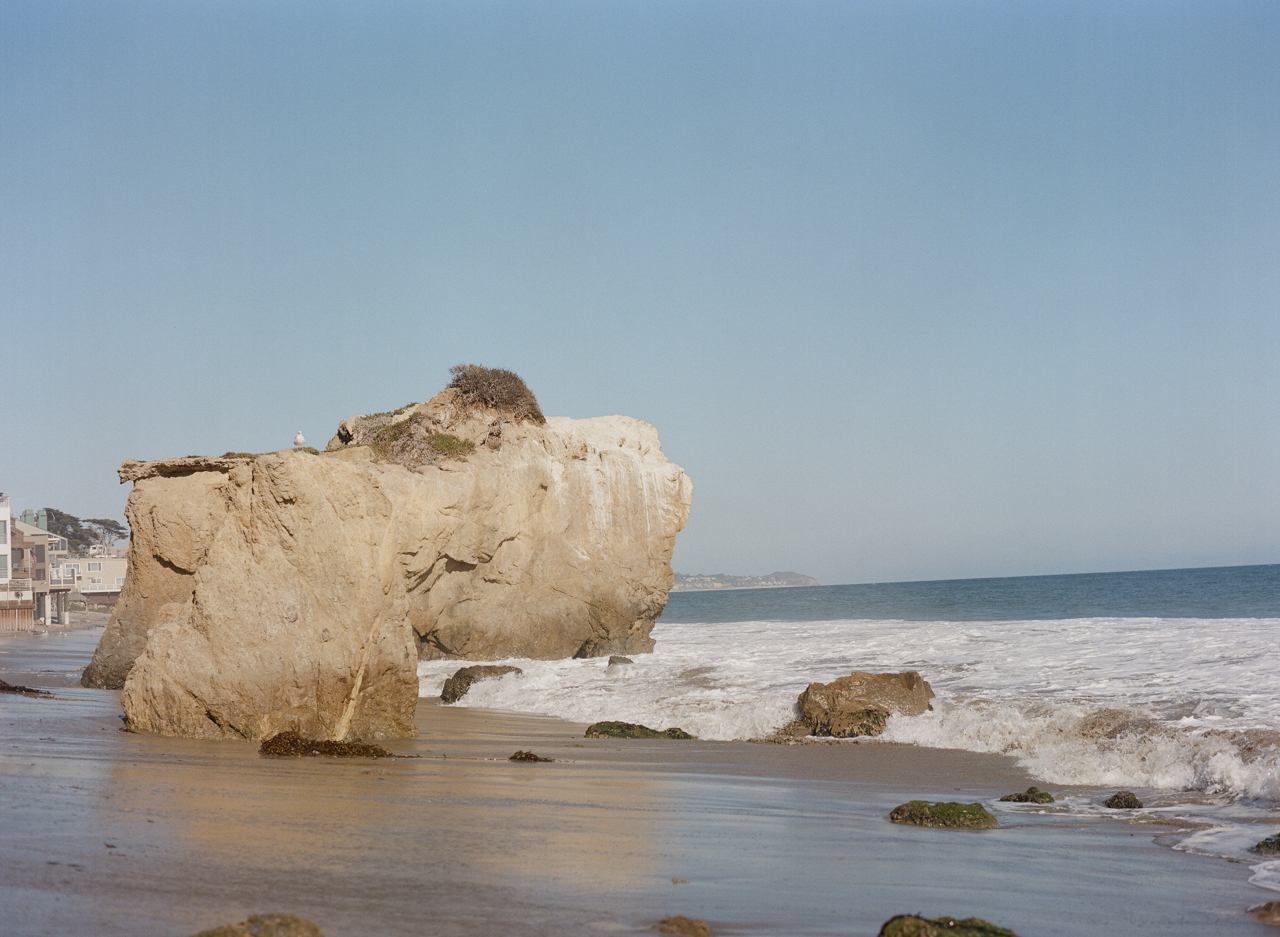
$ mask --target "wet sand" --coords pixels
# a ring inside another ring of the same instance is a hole
[[[907,799],[989,800],[1033,782],[1007,758],[882,744],[786,746],[731,742],[586,740],[582,726],[546,718],[444,707],[422,699],[417,720],[421,738],[386,743],[401,760],[265,759],[248,743],[171,739],[120,733],[118,693],[71,687],[101,631],[0,638],[0,679],[54,688],[56,699],[0,696],[0,869],[0,917],[5,935],[183,935],[266,911],[292,912],[319,922],[327,936],[644,933],[660,918],[679,913],[709,921],[714,935],[876,934],[883,920],[903,911],[983,917],[1028,937],[1039,935],[1187,935],[1276,933],[1243,912],[1273,895],[1248,884],[1245,866],[1169,850],[1152,842],[1165,828],[1025,812],[1001,817],[1001,829],[979,833],[916,829],[887,823],[888,810]],[[557,759],[552,765],[508,762],[517,748]]]

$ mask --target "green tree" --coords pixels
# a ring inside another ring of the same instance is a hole
[[[128,538],[129,534],[127,527],[112,519],[103,519],[87,519],[81,522],[84,527],[91,531],[95,542],[105,547],[111,547],[116,541]]]
[[[86,552],[89,546],[96,541],[95,534],[82,526],[83,522],[75,516],[57,509],[47,507],[43,509],[47,515],[49,532],[68,540],[68,550],[73,554],[80,554]]]

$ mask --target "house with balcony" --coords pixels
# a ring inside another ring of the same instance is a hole
[[[67,554],[67,543],[65,539],[39,527],[14,518],[9,514],[10,556],[14,578],[29,580],[33,604],[33,624],[64,624],[68,623],[69,599],[72,585],[62,577],[60,568]]]
[[[15,531],[8,498],[0,492],[0,631],[32,631],[35,627],[35,595],[30,575],[30,568],[26,563],[28,556],[23,535]]]
[[[122,589],[127,571],[128,562],[126,556],[111,556],[104,552],[97,555],[73,557],[62,560],[58,570],[63,582],[72,583],[75,589],[87,606],[95,605],[114,607]]]

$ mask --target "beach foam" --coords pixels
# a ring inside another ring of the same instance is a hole
[[[705,739],[764,737],[793,718],[795,697],[810,681],[828,681],[856,669],[879,671],[919,670],[938,693],[932,714],[890,718],[884,740],[1012,755],[1037,777],[1054,784],[1125,786],[1280,800],[1280,646],[1280,619],[1086,618],[1082,619],[982,622],[827,621],[658,624],[656,653],[636,656],[634,664],[606,669],[605,660],[507,661],[525,672],[476,685],[459,705],[545,714],[580,722],[615,719],[664,727],[676,725]],[[421,694],[437,696],[445,678],[461,665],[453,660],[419,664]]]

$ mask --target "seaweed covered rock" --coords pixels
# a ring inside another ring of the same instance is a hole
[[[52,694],[45,690],[23,685],[16,685],[10,684],[3,680],[0,680],[0,693],[7,693],[27,696],[33,698],[48,697]]]
[[[1040,804],[1049,804],[1055,802],[1055,798],[1050,794],[1033,786],[1028,788],[1025,792],[1006,795],[999,799],[1003,802],[1031,803]]]
[[[468,691],[473,683],[480,681],[499,678],[508,673],[523,674],[521,668],[511,666],[489,665],[476,665],[461,668],[445,681],[440,698],[443,703],[450,704],[462,698]]]
[[[554,762],[553,758],[538,756],[534,752],[527,750],[518,750],[509,757],[508,761],[527,762],[542,762],[547,763]]]
[[[238,923],[225,925],[198,933],[192,937],[324,937],[323,932],[315,923],[292,914],[251,915],[247,920]]]
[[[612,721],[602,721],[589,726],[584,737],[591,738],[657,739],[662,738],[686,740],[695,738],[681,729],[675,727],[664,730],[655,730],[643,725]]]
[[[1252,847],[1250,851],[1262,855],[1280,855],[1280,833],[1262,840]]]
[[[674,937],[710,937],[711,933],[709,925],[704,920],[688,918],[682,915],[676,915],[662,920],[653,928],[657,933]]]
[[[808,734],[841,738],[880,735],[890,714],[918,715],[926,711],[934,694],[929,684],[916,671],[898,673],[881,673],[855,672],[827,684],[812,682],[797,698],[801,718],[783,730],[784,735]]]
[[[977,918],[971,918],[960,920],[946,916],[931,920],[915,915],[900,915],[891,919],[882,926],[878,937],[1018,937],[1014,932]]]
[[[290,731],[281,733],[263,741],[258,749],[262,756],[285,757],[348,757],[381,758],[395,757],[391,752],[379,746],[358,740],[349,741],[314,740],[305,738],[294,732]]]
[[[82,680],[87,687],[123,688],[122,705],[131,730],[193,737],[261,739],[289,729],[312,739],[382,738],[412,735],[418,693],[417,660],[587,657],[652,651],[650,632],[667,601],[675,536],[688,518],[692,485],[681,469],[665,459],[653,426],[625,417],[539,419],[529,404],[483,382],[448,388],[428,401],[385,414],[345,420],[328,452],[287,451],[124,463],[119,476],[134,485],[126,511],[131,528],[128,576],[110,623]]]
[[[1137,809],[1143,806],[1142,802],[1131,792],[1127,791],[1120,791],[1109,797],[1104,803],[1104,807],[1112,809]]]
[[[998,827],[998,821],[979,803],[965,804],[950,802],[931,803],[923,800],[913,800],[897,807],[888,815],[891,822],[899,824],[956,829],[988,829]]]

